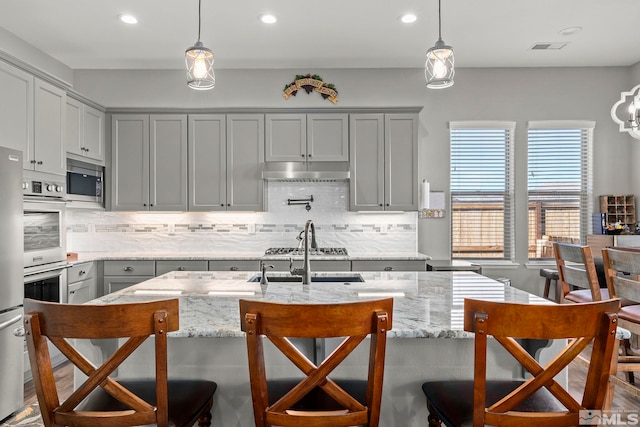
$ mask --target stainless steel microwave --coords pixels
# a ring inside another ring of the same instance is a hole
[[[66,177],[67,200],[72,201],[96,203],[103,206],[103,197],[104,193],[103,178],[103,167],[68,159],[67,164],[67,179]]]

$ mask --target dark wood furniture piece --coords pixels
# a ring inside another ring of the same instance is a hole
[[[543,298],[551,300],[550,295],[551,284],[553,281],[554,289],[554,301],[560,304],[562,295],[561,289],[558,285],[559,276],[557,270],[550,269],[546,268],[542,268],[540,271],[540,276],[545,278],[545,281],[543,293]]]
[[[597,301],[609,299],[608,290],[600,288],[594,261],[590,247],[571,244],[554,242],[553,245],[558,274],[558,286],[561,291],[560,299],[556,302],[566,302],[579,303]]]
[[[619,298],[628,303],[622,305],[619,315],[619,322],[621,327],[627,329],[635,335],[640,335],[640,282],[639,278],[640,270],[640,252],[636,249],[622,249],[606,248],[602,250],[609,295]],[[634,372],[640,372],[640,352],[632,349],[628,339],[623,344],[622,355],[617,359],[616,372],[627,372],[628,384],[634,384]],[[617,376],[614,380],[616,384],[625,387],[629,385],[623,381],[617,381]]]
[[[423,383],[422,389],[426,396],[429,410],[429,426],[439,426],[441,422],[448,426],[473,425],[477,427],[488,425],[522,426],[531,425],[575,426],[580,425],[580,410],[602,410],[605,402],[611,363],[615,350],[615,333],[619,300],[611,300],[583,304],[539,305],[494,302],[464,299],[464,330],[475,333],[474,368],[474,379],[467,381],[435,381]],[[487,347],[490,335],[494,338],[531,374],[531,378],[524,380],[492,380],[486,378],[487,360]],[[591,361],[587,375],[582,401],[578,402],[559,384],[552,378],[562,370],[592,342]],[[540,366],[521,344],[519,339],[567,339],[569,344],[546,366]]]
[[[210,426],[213,397],[217,387],[216,382],[203,380],[167,380],[167,333],[179,329],[179,304],[177,299],[135,303],[104,305],[77,305],[53,303],[24,299],[24,322],[30,363],[39,404],[45,426],[66,425],[99,427],[104,426],[128,426],[154,424],[162,427],[173,426],[191,426],[197,422],[202,426]],[[150,336],[154,336],[156,374],[154,379],[120,380],[110,376],[127,358],[138,347]],[[47,339],[57,347],[75,366],[88,377],[65,401],[60,402],[49,354]],[[128,338],[102,366],[95,367],[74,348],[72,339],[112,339]]]
[[[279,426],[329,426],[333,427],[362,425],[376,427],[379,422],[387,331],[392,328],[393,298],[336,304],[285,304],[264,302],[252,300],[240,300],[240,315],[242,330],[246,332],[250,378],[256,427]],[[370,338],[368,372],[365,380],[340,380],[330,373],[369,336]],[[267,380],[263,338],[264,336],[301,371],[299,377],[291,380]],[[291,343],[292,337],[321,339],[338,338],[343,339],[335,350],[317,366]]]

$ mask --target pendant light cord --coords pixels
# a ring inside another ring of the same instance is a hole
[[[200,41],[201,25],[201,0],[199,0],[198,19],[198,39],[197,37],[198,42]]]
[[[439,40],[441,40],[441,0],[437,0],[439,1],[438,16],[439,14]]]

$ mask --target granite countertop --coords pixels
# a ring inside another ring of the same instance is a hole
[[[472,336],[463,330],[463,298],[468,297],[501,301],[547,304],[552,302],[478,274],[470,272],[351,272],[333,273],[315,272],[313,276],[339,275],[343,277],[361,274],[365,281],[360,283],[331,282],[327,283],[317,282],[309,285],[272,281],[267,285],[247,281],[257,276],[257,272],[232,272],[206,271],[200,272],[171,272],[94,300],[89,303],[118,303],[177,297],[180,301],[180,329],[169,335],[175,337],[245,337],[240,328],[238,302],[240,298],[247,298],[286,303],[336,303],[384,297],[390,295],[394,297],[393,329],[387,335],[391,338],[464,338]],[[289,273],[274,273],[270,276],[287,276]]]
[[[82,262],[113,260],[257,260],[261,259],[266,260],[288,260],[290,257],[281,255],[265,255],[263,251],[226,251],[222,252],[79,252],[77,260],[68,261],[70,266]],[[427,260],[432,258],[419,252],[353,252],[346,256],[322,255],[312,256],[312,259],[332,260]],[[295,260],[303,259],[303,255],[296,255],[291,257]]]

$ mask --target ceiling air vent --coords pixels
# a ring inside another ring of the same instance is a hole
[[[529,49],[532,50],[559,50],[566,46],[569,43],[563,42],[540,42],[535,44]]]

